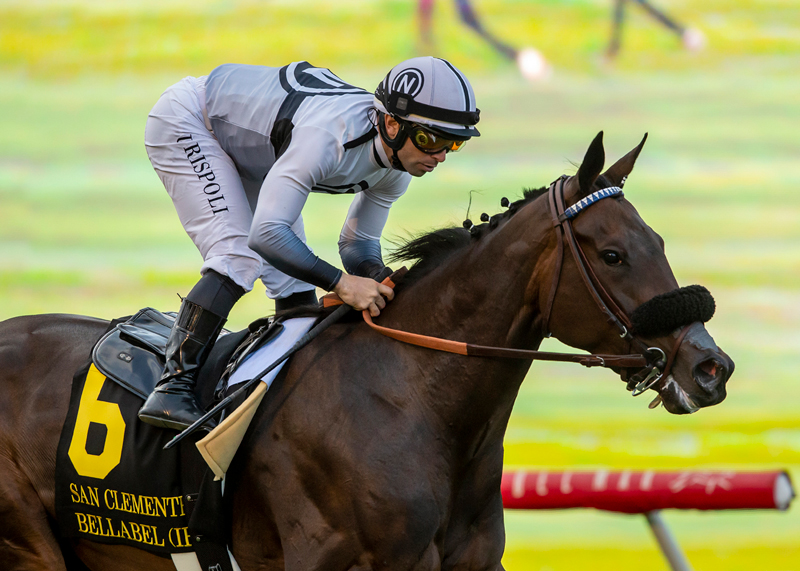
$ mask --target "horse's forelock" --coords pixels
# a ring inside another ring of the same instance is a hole
[[[606,176],[601,174],[598,177],[595,182],[595,189],[599,190],[615,186]]]

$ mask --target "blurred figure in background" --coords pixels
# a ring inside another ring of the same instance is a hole
[[[680,37],[685,48],[691,51],[700,51],[705,45],[705,38],[701,31],[694,28],[682,26],[654,6],[647,0],[614,0],[612,20],[612,36],[605,55],[609,59],[613,59],[618,55],[621,45],[621,39],[625,8],[626,3],[633,2],[640,5],[650,16]]]
[[[544,57],[538,50],[529,47],[517,49],[506,43],[487,30],[480,21],[470,0],[454,0],[461,21],[474,31],[504,57],[515,62],[522,75],[528,80],[538,80],[547,77],[551,69]],[[613,0],[612,27],[612,36],[605,55],[608,60],[612,60],[619,54],[625,11],[626,2],[636,2],[653,18],[680,37],[683,46],[690,51],[699,51],[704,48],[706,41],[701,31],[695,28],[682,26],[647,0]],[[435,0],[419,0],[418,9],[423,52],[430,52],[435,50],[432,26],[432,18]]]
[[[549,67],[544,57],[538,50],[528,47],[519,50],[502,41],[492,34],[483,26],[469,0],[455,0],[455,4],[462,22],[472,29],[498,52],[506,58],[516,63],[517,67],[526,79],[535,80],[544,78],[549,73]],[[419,16],[421,37],[424,51],[429,52],[434,50],[434,43],[432,29],[432,19],[434,0],[419,0]]]

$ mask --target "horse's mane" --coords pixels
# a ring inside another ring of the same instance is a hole
[[[469,220],[465,220],[463,227],[447,227],[417,236],[397,244],[387,257],[389,263],[393,263],[416,260],[414,264],[403,279],[403,284],[408,284],[420,279],[442,264],[454,254],[498,227],[501,221],[507,220],[523,206],[535,200],[548,192],[548,187],[541,187],[537,189],[523,188],[523,198],[515,202],[509,204],[506,211],[490,217],[484,214],[481,218],[483,224],[475,225]],[[602,189],[612,185],[605,176],[599,175],[594,184]]]
[[[522,207],[547,192],[547,187],[536,189],[524,189],[522,199],[509,204],[507,210],[493,216],[482,215],[483,224],[473,225],[470,220],[465,220],[463,227],[446,227],[413,237],[396,245],[387,258],[389,263],[408,261],[416,261],[402,281],[403,286],[418,280],[440,266],[454,254],[495,229],[501,222],[510,218]]]
[[[465,220],[462,227],[446,227],[396,242],[395,247],[386,257],[389,264],[414,261],[411,268],[398,285],[398,290],[417,281],[444,263],[455,254],[497,228],[501,222],[510,219],[519,209],[548,192],[548,187],[541,187],[537,189],[525,188],[521,199],[509,204],[507,210],[490,217],[486,213],[481,216],[482,223],[474,226],[470,220]],[[296,307],[280,313],[280,317],[287,318],[306,316],[317,316],[329,313],[331,309],[324,309],[318,305]],[[594,183],[603,188],[612,184],[601,174]],[[258,320],[255,325],[263,324]],[[505,198],[500,204],[506,204]]]

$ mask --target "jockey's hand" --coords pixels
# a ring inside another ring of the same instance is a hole
[[[386,298],[391,301],[394,297],[394,290],[369,278],[360,277],[347,274],[343,274],[333,291],[341,298],[343,302],[360,311],[367,309],[372,317],[377,317],[386,304]]]

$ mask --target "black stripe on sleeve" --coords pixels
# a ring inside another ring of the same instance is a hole
[[[348,150],[359,146],[373,139],[377,133],[377,129],[373,127],[368,132],[361,136],[353,140],[348,142],[343,145],[345,150]]]

